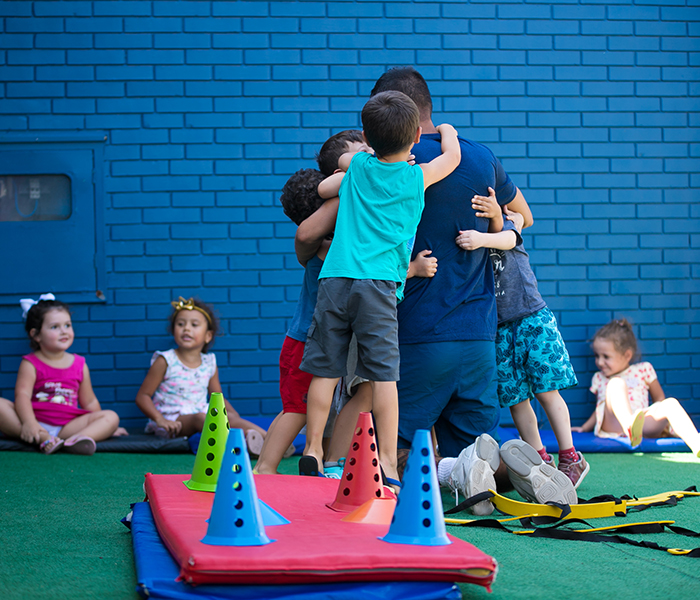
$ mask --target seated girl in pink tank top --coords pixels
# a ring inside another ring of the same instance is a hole
[[[25,326],[33,353],[24,356],[18,371],[14,405],[8,400],[0,399],[0,430],[9,437],[19,438],[28,443],[38,444],[43,453],[50,454],[62,448],[66,452],[89,455],[95,453],[96,443],[115,434],[119,426],[119,416],[112,410],[102,410],[93,390],[88,369],[84,357],[66,352],[75,340],[68,305],[54,299],[42,299],[31,307],[27,313]],[[120,435],[127,432],[119,428]]]

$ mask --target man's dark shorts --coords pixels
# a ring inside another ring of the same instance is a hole
[[[398,381],[399,375],[398,324],[396,310],[396,295],[397,283],[390,281],[341,278],[324,278],[319,283],[318,298],[311,325],[308,332],[304,355],[300,369],[320,377],[335,378],[347,375],[347,355],[353,331],[357,339],[358,357],[355,374],[371,381]]]
[[[481,434],[486,432],[499,441],[497,429],[499,423],[500,409],[497,394],[497,378],[495,352],[495,343],[491,341],[446,341],[401,345],[401,379],[398,384],[399,400],[399,448],[410,448],[416,429],[429,429],[434,425],[440,454],[445,457],[455,457]]]

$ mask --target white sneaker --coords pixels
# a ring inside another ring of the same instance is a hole
[[[490,489],[496,491],[496,485],[494,474],[500,463],[498,443],[488,434],[483,434],[476,439],[475,443],[462,450],[456,460],[448,479],[448,485],[455,493],[455,498],[457,502],[461,491],[466,499]],[[469,508],[474,515],[483,516],[491,514],[494,508],[490,500],[485,500]]]
[[[549,502],[572,505],[577,504],[577,495],[571,480],[562,472],[548,464],[544,463],[538,452],[531,446],[522,440],[516,439],[507,441],[501,448],[501,458],[507,467],[510,480],[520,495],[531,502],[542,504]]]

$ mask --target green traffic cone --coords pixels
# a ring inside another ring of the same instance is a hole
[[[211,394],[206,417],[197,453],[191,478],[183,483],[191,490],[210,492],[215,492],[228,435],[229,429],[228,419],[224,401],[223,394],[215,392]]]

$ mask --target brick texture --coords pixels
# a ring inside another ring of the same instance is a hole
[[[294,169],[313,166],[313,154],[332,132],[360,126],[358,113],[377,75],[397,64],[414,64],[426,77],[433,92],[436,119],[456,123],[461,135],[487,144],[498,155],[532,207],[536,223],[524,236],[545,298],[556,313],[581,384],[565,393],[575,423],[581,423],[594,408],[587,388],[595,368],[588,342],[597,328],[612,318],[626,316],[635,323],[643,358],[655,364],[666,394],[680,398],[700,423],[700,287],[698,209],[700,122],[698,118],[700,10],[695,0],[587,3],[362,1],[180,2],[144,1],[0,2],[0,136],[97,130],[105,133],[104,189],[107,303],[75,306],[76,351],[85,353],[102,406],[117,409],[128,426],[143,423],[132,403],[153,352],[171,344],[165,330],[170,298],[197,295],[217,306],[225,334],[214,345],[225,391],[243,414],[272,415],[280,406],[275,382],[278,351],[297,299],[302,272],[293,257],[293,233],[278,202],[279,190]],[[28,350],[17,306],[1,305],[0,394],[11,398],[20,356]]]

